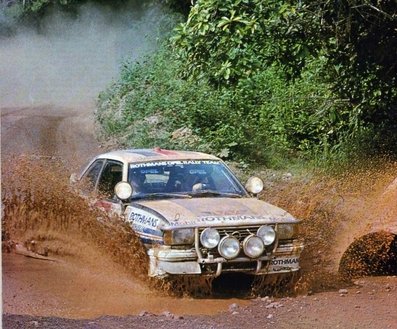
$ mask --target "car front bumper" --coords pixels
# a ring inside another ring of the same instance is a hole
[[[148,249],[148,253],[150,261],[149,272],[149,276],[156,277],[161,277],[171,275],[207,275],[216,277],[225,272],[238,272],[256,275],[266,275],[296,272],[300,269],[299,260],[300,254],[304,247],[303,241],[298,239],[284,241],[280,241],[271,252],[264,253],[261,257],[254,259],[246,257],[238,257],[232,260],[228,260],[218,255],[213,255],[209,254],[204,257],[199,246],[197,235],[194,248],[186,249],[175,249],[169,246],[158,245]]]

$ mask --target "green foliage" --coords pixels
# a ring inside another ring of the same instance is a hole
[[[59,5],[64,6],[72,4],[78,2],[78,0],[57,0],[53,1],[49,0],[28,0],[24,1],[19,1],[20,5],[22,2],[24,13],[27,15],[34,13],[42,12],[43,10],[49,6]]]
[[[320,77],[322,61],[313,61],[303,73],[302,77],[293,83],[287,84],[276,68],[272,67],[253,76],[242,79],[234,86],[216,88],[207,80],[182,79],[177,75],[183,65],[177,57],[171,46],[165,46],[153,56],[142,63],[126,63],[123,67],[120,80],[100,95],[97,117],[106,136],[116,136],[123,146],[142,147],[160,146],[165,147],[200,150],[213,153],[227,159],[239,159],[264,163],[274,167],[285,166],[288,160],[299,156],[308,157],[315,153],[324,158],[332,156],[332,152],[339,146],[340,139],[349,125],[349,112],[345,110],[342,103],[334,99],[328,85],[322,82]]]
[[[294,77],[298,75],[305,64],[309,54],[314,51],[315,46],[310,37],[306,32],[309,26],[303,26],[300,18],[302,14],[298,9],[298,1],[258,0],[204,0],[197,2],[191,9],[188,20],[177,28],[173,41],[178,48],[181,59],[186,62],[186,76],[191,75],[198,77],[204,75],[216,84],[225,84],[236,83],[239,79],[252,76],[275,63],[279,64],[284,70],[288,77]]]
[[[176,12],[180,13],[187,17],[191,8],[192,0],[162,0],[162,2],[166,4],[169,8]]]
[[[321,155],[338,146],[339,156],[346,153],[387,152],[397,154],[397,67],[396,63],[397,43],[397,2],[393,0],[367,0],[319,1],[228,0],[224,1],[203,0],[196,2],[190,13],[187,21],[179,26],[173,39],[179,55],[184,64],[182,70],[184,78],[207,79],[216,86],[224,86],[232,89],[242,80],[259,76],[273,67],[278,68],[278,77],[301,80],[300,75],[315,58],[319,59],[322,79],[334,96],[344,102],[343,111],[332,109],[332,129],[327,126],[317,126],[318,133],[299,132],[293,136],[287,134],[286,144],[295,144],[295,138],[307,140],[311,146],[315,140]],[[288,120],[286,113],[281,109],[275,109],[276,115]],[[329,137],[324,137],[320,130],[332,132]],[[310,116],[312,112],[310,106],[306,115]],[[294,117],[295,110],[287,115]],[[292,110],[288,106],[285,111]],[[372,134],[372,139],[367,137]]]
[[[397,2],[393,0],[366,1],[362,0],[352,0],[348,1],[340,1],[335,7],[325,3],[321,9],[322,16],[328,27],[327,32],[324,37],[326,41],[325,46],[328,56],[328,73],[331,79],[335,81],[334,90],[343,98],[348,99],[352,109],[356,114],[356,119],[373,132],[372,140],[377,140],[377,144],[370,143],[380,151],[391,151],[397,153],[396,143],[397,139],[397,67],[396,63],[397,45]]]
[[[287,78],[296,77],[311,58],[320,54],[326,58],[327,66],[325,72],[340,98],[349,100],[353,107],[360,105],[364,111],[361,118],[367,122],[377,123],[395,119],[397,92],[397,69],[396,63],[397,40],[397,2],[393,0],[345,0],[336,2],[260,0],[201,0],[192,7],[187,21],[179,26],[173,38],[182,60],[186,63],[185,76],[205,77],[218,84],[229,84],[256,74],[273,65],[277,65],[282,68]]]

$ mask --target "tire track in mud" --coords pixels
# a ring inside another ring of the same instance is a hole
[[[92,156],[99,152],[100,146],[95,137],[94,133],[95,129],[92,116],[93,109],[89,107],[79,110],[47,105],[47,106],[16,108],[1,108],[1,153],[3,159],[13,154],[15,155],[20,154],[55,157],[59,157],[64,161],[69,162],[69,164],[80,165],[84,163]]]

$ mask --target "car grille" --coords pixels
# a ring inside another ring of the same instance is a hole
[[[213,227],[218,230],[221,236],[221,238],[227,235],[231,235],[243,242],[244,238],[252,234],[256,234],[257,231],[261,225],[257,225],[253,226],[241,226],[237,228],[221,227]],[[204,228],[203,228],[198,230],[200,235]],[[273,224],[272,227],[274,228]]]

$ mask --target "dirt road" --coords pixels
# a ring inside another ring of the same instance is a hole
[[[21,154],[59,157],[68,163],[69,167],[83,164],[94,155],[99,152],[100,146],[95,137],[94,133],[93,106],[89,106],[81,108],[66,108],[58,106],[45,105],[33,107],[1,108],[1,156],[3,160],[14,154]]]
[[[43,260],[12,252],[2,254],[3,304],[3,328],[176,328],[255,328],[397,328],[397,278],[384,276],[360,279],[354,284],[335,283],[332,287],[329,283],[322,288],[322,279],[318,277],[316,293],[310,292],[310,288],[296,296],[277,298],[240,299],[230,295],[219,298],[196,299],[187,297],[175,298],[151,289],[143,282],[135,278],[126,268],[115,262],[111,255],[102,253],[94,244],[77,237],[72,237],[66,232],[29,232],[26,236],[20,235],[22,245],[26,239],[41,237],[52,238],[64,251],[51,256],[51,260]],[[50,157],[55,156],[64,159],[72,171],[101,149],[95,138],[91,111],[45,106],[31,108],[6,108],[1,110],[2,163],[12,154],[36,154]]]

